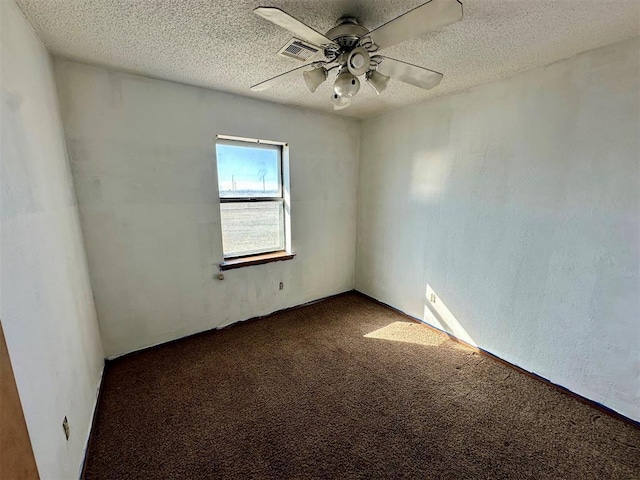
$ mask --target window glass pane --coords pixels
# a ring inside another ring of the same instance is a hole
[[[224,198],[235,197],[268,197],[281,196],[280,179],[280,146],[262,145],[257,146],[225,143],[217,143],[216,149],[219,189],[220,197]]]
[[[283,211],[283,201],[266,201],[264,202],[243,202],[221,203],[221,218],[224,256],[229,257],[284,250]]]

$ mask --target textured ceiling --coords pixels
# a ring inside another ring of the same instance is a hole
[[[251,12],[257,5],[276,6],[324,33],[344,14],[354,15],[366,26],[371,29],[424,2],[420,0],[331,0],[319,1],[270,0],[16,0],[52,53],[68,58],[147,75],[312,109],[334,112],[330,103],[331,82],[326,82],[313,94],[307,90],[301,77],[264,92],[250,92],[250,85],[301,65],[294,60],[279,57],[275,53],[292,35]],[[460,22],[384,50],[385,55],[442,72],[445,78],[436,89],[426,91],[394,80],[380,97],[364,84],[349,108],[337,113],[362,118],[504,77],[519,71],[551,63],[578,53],[638,35],[640,27],[640,0],[464,0],[464,19]]]

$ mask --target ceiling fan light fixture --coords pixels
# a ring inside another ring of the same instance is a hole
[[[336,93],[334,93],[331,97],[331,102],[332,102],[334,106],[334,110],[340,110],[346,108],[350,105],[351,101],[351,98],[342,96]]]
[[[369,53],[364,47],[359,47],[352,50],[349,54],[347,61],[347,67],[350,72],[355,76],[357,76],[365,74],[369,68],[370,64],[370,57]]]
[[[328,75],[327,71],[324,67],[320,66],[312,70],[303,72],[303,75],[306,85],[311,93],[315,92],[318,87],[326,80]]]
[[[335,26],[324,35],[277,7],[259,7],[254,9],[254,13],[272,23],[289,31],[294,36],[279,53],[296,59],[310,61],[322,55],[323,59],[293,69],[251,86],[251,91],[262,91],[299,76],[302,72],[308,89],[313,93],[327,79],[329,71],[338,68],[338,75],[334,83],[332,101],[336,109],[346,108],[354,95],[358,93],[361,81],[357,78],[365,75],[364,79],[379,96],[386,88],[390,78],[424,89],[430,89],[438,85],[444,75],[436,71],[374,53],[412,38],[441,28],[461,20],[463,16],[462,0],[423,0],[424,3],[371,30],[362,25],[353,17],[341,17]]]
[[[377,95],[379,95],[385,90],[390,79],[390,77],[384,75],[375,70],[372,70],[367,73],[366,78],[366,82],[373,88]]]
[[[334,91],[338,96],[343,97],[349,98],[356,94],[359,90],[360,86],[360,82],[358,78],[349,72],[348,69],[343,69],[338,75],[334,84]]]

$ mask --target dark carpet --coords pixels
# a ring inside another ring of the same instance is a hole
[[[86,479],[308,479],[319,478],[342,479],[640,479],[640,430],[451,340],[430,328],[414,322],[354,292],[301,308],[276,314],[266,318],[210,332],[118,359],[108,364],[85,470]]]

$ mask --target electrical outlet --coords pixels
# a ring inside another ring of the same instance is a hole
[[[432,293],[430,296],[430,299],[431,303],[436,303],[436,295]]]
[[[280,282],[279,285],[279,290],[283,290],[284,289],[284,285],[283,282]]]
[[[65,434],[66,440],[68,441],[70,434],[70,430],[68,422],[66,415],[63,420],[62,426]]]

